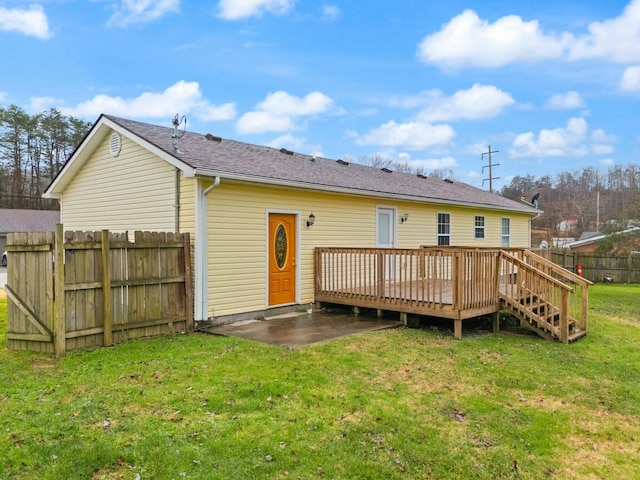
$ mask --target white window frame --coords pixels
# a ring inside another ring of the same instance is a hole
[[[486,219],[484,215],[475,215],[474,220],[474,240],[485,240],[485,233]],[[479,220],[481,220],[481,225],[479,225]]]
[[[451,246],[451,214],[447,212],[437,212],[436,223],[436,230],[437,236],[436,241],[436,245],[441,246]],[[442,229],[447,231],[441,231],[441,227],[447,227]],[[441,242],[441,238],[443,242],[444,242],[446,238],[446,243],[442,243]],[[443,222],[441,222],[441,215],[442,217]]]
[[[501,217],[501,247],[510,247],[510,217]]]

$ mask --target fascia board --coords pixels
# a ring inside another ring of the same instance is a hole
[[[340,187],[289,181],[269,178],[215,171],[210,170],[196,169],[195,175],[205,177],[220,177],[225,179],[278,186],[297,188],[358,196],[366,196],[378,198],[393,199],[415,202],[460,206],[462,207],[500,211],[512,211],[517,213],[535,215],[543,212],[534,211],[530,209],[524,210],[513,208],[450,200],[380,192]]]

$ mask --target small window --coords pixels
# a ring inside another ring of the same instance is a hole
[[[485,237],[485,217],[480,215],[476,215],[475,218],[475,229],[474,238],[477,239],[484,239]]]
[[[445,246],[450,245],[450,213],[437,213],[437,245],[441,246]]]
[[[502,225],[501,229],[502,237],[501,235],[502,241],[502,247],[509,247],[510,245],[510,218],[502,218]]]

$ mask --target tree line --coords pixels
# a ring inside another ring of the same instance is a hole
[[[552,177],[547,175],[538,177],[532,175],[516,176],[500,191],[500,195],[519,201],[524,200],[530,203],[535,195],[539,194],[537,200],[538,208],[545,213],[535,220],[532,226],[545,229],[553,236],[577,236],[586,231],[614,232],[633,226],[640,226],[640,165],[632,163],[625,165],[614,165],[603,171],[593,167],[587,167],[570,171],[563,171]],[[568,225],[562,222],[570,222],[568,232],[563,229]]]
[[[64,115],[57,109],[31,115],[18,106],[12,105],[8,107],[0,107],[0,208],[58,209],[57,201],[42,199],[42,194],[58,173],[66,161],[89,131],[92,123],[69,116]]]

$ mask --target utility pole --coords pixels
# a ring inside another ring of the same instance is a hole
[[[492,169],[494,166],[498,166],[501,164],[492,164],[492,154],[500,152],[498,151],[492,151],[490,144],[488,147],[488,152],[482,153],[481,160],[482,161],[484,160],[484,156],[487,155],[488,157],[488,164],[482,166],[482,173],[484,173],[485,168],[488,168],[489,174],[488,178],[484,179],[482,185],[484,186],[484,181],[489,181],[489,191],[493,193],[493,187],[492,183],[494,179],[500,179],[500,177],[492,177]]]

